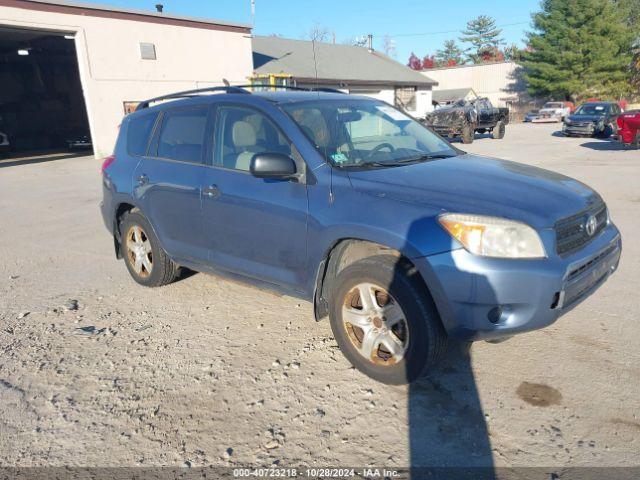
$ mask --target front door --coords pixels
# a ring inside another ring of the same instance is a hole
[[[306,185],[293,181],[255,178],[249,171],[251,157],[261,152],[292,154],[290,142],[273,122],[262,112],[246,106],[222,104],[216,107],[215,129],[212,141],[212,167],[207,169],[207,175],[203,198],[203,211],[205,235],[209,245],[209,258],[212,264],[227,270],[300,291],[306,274],[308,205]]]
[[[204,142],[209,108],[206,106],[172,108],[165,111],[150,146],[148,155],[139,162],[134,174],[134,192],[143,213],[151,223],[163,247],[171,257],[177,260],[188,260],[198,262],[206,262],[208,254],[208,246],[205,241],[202,221],[201,194],[207,168],[204,164]]]

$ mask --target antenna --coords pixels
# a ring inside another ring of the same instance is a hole
[[[313,56],[316,85],[316,90],[318,90],[319,86],[318,73],[315,44],[315,39],[311,39]],[[319,97],[319,92],[318,95]]]
[[[251,12],[251,21],[252,27],[256,28],[255,27],[255,0],[250,0]]]

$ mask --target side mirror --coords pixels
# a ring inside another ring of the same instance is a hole
[[[294,177],[297,172],[296,164],[292,158],[286,155],[278,153],[258,153],[252,157],[250,165],[250,173],[254,176],[260,178],[286,179]]]

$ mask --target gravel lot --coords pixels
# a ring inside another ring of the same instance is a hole
[[[337,349],[327,322],[314,323],[310,304],[200,273],[160,289],[146,289],[132,282],[122,262],[117,262],[97,207],[101,196],[98,161],[86,156],[0,168],[0,466],[64,465],[85,466],[165,465],[178,466],[226,465],[341,466],[477,465],[516,466],[627,466],[640,464],[640,331],[638,327],[640,264],[640,150],[623,150],[610,141],[558,137],[556,125],[509,125],[504,141],[478,137],[466,150],[541,166],[578,178],[597,189],[605,198],[625,240],[620,270],[592,297],[549,328],[498,344],[478,343],[454,348],[440,371],[411,388],[379,385],[352,369]]]

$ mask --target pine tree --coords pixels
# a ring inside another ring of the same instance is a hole
[[[465,63],[463,56],[463,52],[458,46],[455,40],[451,39],[445,41],[442,49],[436,51],[435,58],[438,64],[441,65],[450,66],[461,65]]]
[[[476,18],[471,20],[467,24],[466,29],[462,31],[461,42],[471,44],[471,47],[466,50],[468,58],[472,63],[476,63],[480,62],[482,58],[487,56],[487,52],[495,52],[505,42],[500,35],[502,30],[496,27],[495,20],[489,16],[481,15]]]
[[[530,94],[577,101],[588,97],[606,98],[619,98],[630,91],[631,36],[630,31],[625,25],[621,15],[611,2],[599,0],[542,0],[542,11],[533,15],[534,32],[527,33],[529,48],[522,53]]]

